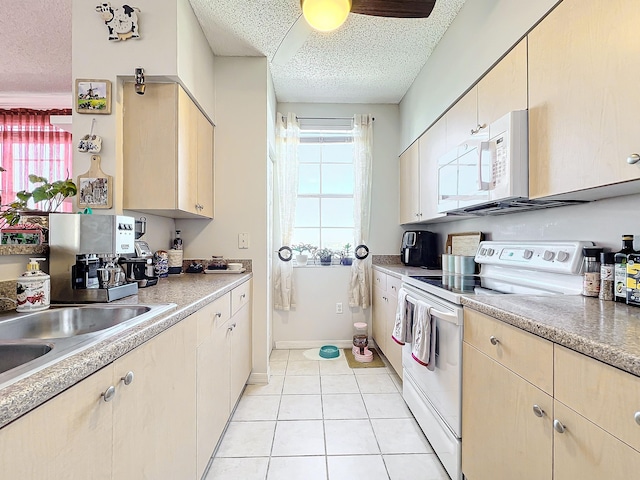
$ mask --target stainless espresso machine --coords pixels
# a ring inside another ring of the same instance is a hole
[[[127,280],[126,273],[118,263],[120,257],[134,252],[134,218],[120,215],[50,214],[49,223],[50,274],[51,278],[51,300],[55,302],[75,303],[90,302],[108,302],[136,294],[138,290],[138,284]]]

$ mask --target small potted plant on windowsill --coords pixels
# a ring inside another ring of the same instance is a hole
[[[17,198],[12,202],[1,206],[0,216],[8,226],[18,224],[23,217],[28,216],[42,216],[57,210],[65,199],[77,195],[77,185],[70,179],[49,182],[46,178],[35,175],[29,175],[29,181],[36,186],[32,191],[24,190],[16,193]],[[28,207],[28,203],[31,199],[35,203],[42,202],[42,210],[33,210]]]
[[[350,250],[351,246],[350,243],[348,243],[344,245],[343,249],[340,253],[341,259],[341,264],[347,266],[352,265],[353,258],[350,255]]]
[[[315,252],[315,256],[319,258],[320,260],[320,264],[326,266],[331,265],[332,261],[333,258],[335,254],[331,249],[327,248],[324,248],[320,249]]]
[[[297,252],[296,258],[296,264],[300,266],[307,265],[308,260],[308,256],[302,252],[307,252],[312,255],[318,248],[310,244],[299,243],[301,244],[295,244],[291,246],[291,250]]]

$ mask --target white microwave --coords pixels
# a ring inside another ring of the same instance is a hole
[[[526,109],[509,113],[474,135],[465,142],[441,157],[438,162],[438,193],[438,213],[453,213],[457,210],[461,211],[469,207],[528,197],[528,118]]]

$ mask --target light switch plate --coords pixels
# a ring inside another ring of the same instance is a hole
[[[238,238],[238,248],[241,249],[248,249],[249,247],[249,234],[247,233],[239,233]]]

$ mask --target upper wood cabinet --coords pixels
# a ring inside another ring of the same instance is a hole
[[[420,191],[420,180],[419,153],[418,142],[414,142],[399,158],[400,180],[400,210],[399,214],[400,224],[403,224],[420,221]]]
[[[180,86],[176,83],[148,85],[144,96],[135,93],[133,84],[126,82],[124,92],[124,135],[123,139],[124,161],[123,171],[124,193],[124,208],[174,218],[193,218],[198,217],[213,218],[213,126]]]
[[[421,220],[432,220],[446,216],[446,214],[439,213],[437,208],[438,182],[438,160],[446,151],[446,124],[444,118],[441,118],[426,132],[419,139],[419,144],[420,198],[419,202],[420,208]]]
[[[638,81],[640,74],[640,37],[637,33],[637,27],[640,22],[640,10],[636,2],[621,0],[603,2],[599,0],[563,0],[529,35],[529,53],[530,196],[534,198],[570,192],[639,179],[640,169],[637,165],[629,165],[626,160],[632,153],[640,153],[640,127]],[[570,198],[577,198],[589,194],[594,199],[612,195],[604,189],[595,192],[574,193]]]

